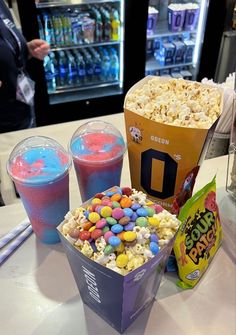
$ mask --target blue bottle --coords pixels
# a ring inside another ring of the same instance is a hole
[[[101,82],[102,80],[102,62],[101,57],[97,50],[93,47],[89,48],[88,49],[92,57],[94,72],[94,82]]]
[[[44,59],[45,78],[46,78],[48,94],[49,93],[55,92],[56,88],[56,84],[55,75],[54,65],[52,61],[48,55],[44,58]]]
[[[59,70],[59,66],[58,61],[56,54],[56,53],[51,51],[49,54],[50,59],[54,66],[54,73],[56,84],[56,86],[60,86]]]
[[[59,72],[60,86],[65,86],[67,85],[68,71],[68,65],[67,58],[64,51],[60,51],[59,54]]]
[[[103,82],[111,81],[110,80],[110,58],[107,49],[103,48],[99,49],[101,50],[102,68],[102,71],[101,78]]]
[[[96,52],[93,58],[94,68],[94,81],[97,82],[101,82],[102,80],[102,63],[101,58],[99,54],[99,53]]]
[[[49,45],[54,46],[55,44],[55,38],[54,34],[53,23],[51,18],[48,14],[44,14],[43,18],[44,20],[44,30],[45,40],[47,41]]]
[[[77,51],[76,54],[77,71],[78,77],[78,83],[81,85],[85,83],[86,81],[86,74],[85,63],[82,55]]]
[[[118,81],[119,79],[119,59],[117,53],[117,51],[113,48],[111,48],[110,57],[110,77],[111,81]]]
[[[75,57],[70,53],[72,52],[67,52],[68,68],[68,77],[67,82],[69,86],[73,86],[77,84],[77,65],[75,59]]]
[[[94,80],[94,66],[92,58],[90,54],[88,53],[85,58],[86,68],[86,74],[88,82],[93,82]]]

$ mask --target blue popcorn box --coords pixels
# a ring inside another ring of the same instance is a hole
[[[62,232],[63,222],[57,228],[58,232],[66,254],[83,303],[89,307],[115,329],[122,334],[144,310],[151,306],[154,301],[166,267],[168,259],[173,247],[175,236],[152,258],[141,266],[125,275],[122,275],[98,263],[87,257],[79,250],[66,238]],[[85,207],[90,203],[90,199],[81,206]]]
[[[123,333],[144,310],[152,304],[155,298],[162,279],[169,255],[173,247],[173,240],[170,240],[168,244],[152,259],[135,270],[124,276],[91,260],[85,256],[68,241],[61,232],[61,224],[58,229],[62,244],[63,244],[66,254],[83,302],[87,305],[95,312],[120,333]]]

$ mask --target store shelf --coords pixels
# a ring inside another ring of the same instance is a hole
[[[147,35],[147,40],[149,40],[162,37],[171,36],[175,36],[187,34],[187,35],[191,34],[195,34],[196,32],[196,30],[188,31],[183,30],[179,32],[173,32],[168,29],[168,21],[166,20],[164,20],[157,23],[157,25],[156,32],[155,30],[153,35]]]
[[[49,100],[51,105],[55,104],[64,103],[82,100],[88,100],[88,104],[90,99],[105,97],[115,95],[119,95],[123,94],[123,90],[120,87],[119,83],[115,82],[111,83],[109,83],[79,87],[70,88],[66,89],[66,87],[61,88],[54,92],[49,94]]]
[[[119,85],[119,81],[111,81],[113,82],[97,83],[85,83],[81,85],[69,86],[61,86],[57,87],[56,91],[49,94],[59,94],[69,92],[79,91],[83,91],[86,89],[91,89],[102,88],[117,85]]]
[[[170,68],[178,67],[189,66],[193,66],[193,62],[185,63],[179,63],[167,65],[163,65],[159,63],[155,59],[154,57],[149,60],[147,60],[146,65],[146,66],[145,70],[148,71],[160,70]]]
[[[39,3],[36,3],[36,8],[40,9],[40,8],[59,7],[69,6],[82,5],[95,4],[112,3],[116,3],[121,1],[119,0],[64,0],[58,1],[48,0],[50,1],[44,0],[39,1]]]
[[[91,43],[76,45],[66,46],[56,47],[51,47],[51,51],[71,50],[72,49],[82,49],[92,47],[106,46],[115,45],[120,45],[121,41],[109,41],[107,42]]]

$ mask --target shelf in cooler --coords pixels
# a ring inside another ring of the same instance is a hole
[[[56,91],[49,94],[49,98],[50,104],[56,104],[82,100],[90,100],[90,99],[102,97],[107,96],[118,95],[123,94],[123,91],[121,87],[119,82],[110,82],[112,83],[107,83],[87,86],[69,87],[62,87],[57,90]]]
[[[78,49],[91,47],[95,47],[111,45],[118,45],[122,42],[118,41],[107,41],[107,42],[89,43],[85,44],[75,45],[69,46],[51,47],[51,51],[69,50],[74,49]]]
[[[147,40],[149,40],[162,37],[169,36],[175,36],[187,34],[192,34],[196,33],[196,30],[188,31],[189,30],[184,30],[177,32],[173,32],[168,29],[168,22],[169,21],[165,20],[157,23],[157,27],[153,34],[151,35],[147,35]]]
[[[70,85],[64,86],[58,86],[56,90],[56,91],[49,93],[52,94],[60,94],[66,92],[80,91],[83,90],[88,89],[101,88],[110,86],[119,85],[119,81],[111,81],[113,82],[95,83],[84,83],[80,85],[68,86]]]
[[[40,9],[41,8],[58,7],[67,6],[82,5],[95,4],[112,3],[116,3],[122,1],[120,0],[70,0],[52,1],[53,0],[46,1],[42,0],[44,1],[39,1],[39,3],[36,3],[36,8]]]
[[[146,71],[151,71],[164,69],[178,67],[189,66],[193,65],[193,62],[183,63],[179,63],[167,65],[163,65],[159,63],[153,58],[149,60],[147,60],[146,65]]]

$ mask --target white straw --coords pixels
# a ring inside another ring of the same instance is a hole
[[[0,249],[2,248],[13,239],[26,229],[30,224],[31,223],[27,220],[28,221],[23,221],[23,222],[19,224],[3,237],[0,240]]]
[[[13,253],[15,249],[19,247],[22,242],[26,240],[25,239],[29,237],[33,230],[32,229],[31,225],[23,231],[14,241],[10,244],[9,245],[0,255],[0,265],[5,261],[7,257],[8,257]]]

